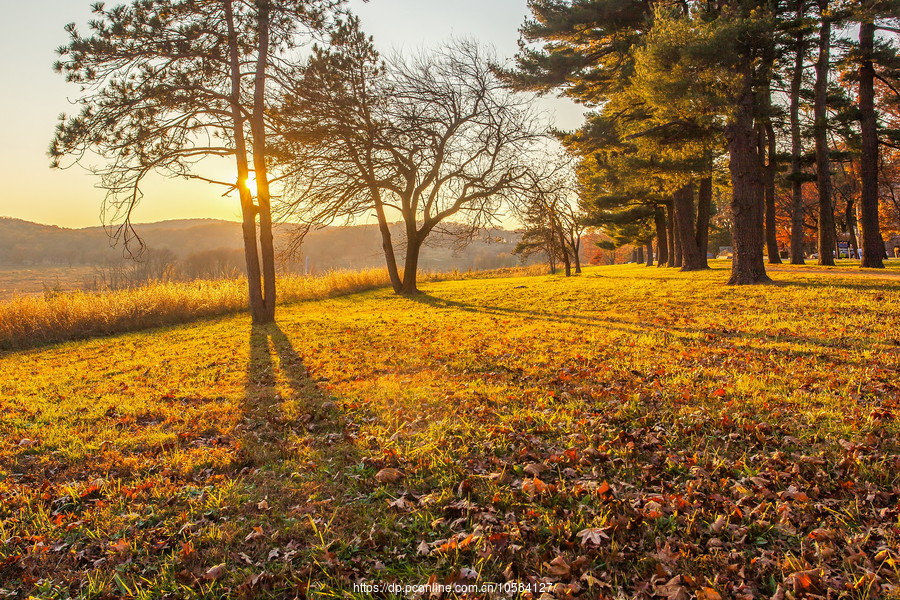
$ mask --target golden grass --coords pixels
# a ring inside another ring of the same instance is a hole
[[[21,349],[49,343],[60,342],[189,322],[194,320],[238,312],[247,308],[247,285],[244,279],[155,283],[138,288],[97,293],[77,292],[47,295],[43,297],[17,297],[0,305],[0,349]],[[285,276],[278,280],[278,298],[280,304],[306,300],[313,300],[376,288],[390,283],[385,269],[371,269],[360,271],[334,271],[317,277]]]
[[[895,308],[900,281],[775,271],[773,286],[728,287],[726,263],[716,262],[712,271],[691,274],[632,266],[592,268],[579,278],[545,277],[424,283],[422,296],[402,299],[385,289],[283,307],[276,324],[255,328],[244,315],[0,356],[0,598],[83,599],[372,598],[352,588],[357,581],[409,584],[456,580],[466,568],[485,581],[547,586],[572,600],[623,597],[760,598],[783,597],[888,598],[900,587],[900,418],[900,314]],[[393,483],[375,478],[387,466],[406,475]]]
[[[0,304],[0,350],[31,348],[40,345],[141,330],[155,327],[185,323],[200,319],[234,313],[248,308],[246,279],[224,279],[211,281],[203,280],[188,282],[159,282],[136,288],[116,291],[88,292],[81,291],[33,296],[20,296]],[[387,269],[370,269],[358,271],[339,270],[316,276],[280,276],[277,286],[279,304],[321,299],[388,286],[390,282]],[[547,272],[545,264],[525,267],[478,271],[421,274],[420,281],[432,281],[538,275]]]

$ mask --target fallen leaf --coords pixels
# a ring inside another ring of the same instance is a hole
[[[537,477],[532,478],[534,479],[525,479],[522,484],[522,491],[531,496],[540,495],[549,489],[547,484]]]
[[[590,545],[599,546],[603,545],[605,540],[610,540],[609,536],[604,532],[607,530],[600,528],[588,528],[582,530],[575,535],[581,539],[581,543],[586,546]]]
[[[547,465],[540,463],[530,463],[523,468],[524,472],[529,474],[533,476],[539,476],[546,471],[550,469]]]
[[[664,597],[668,600],[688,600],[690,595],[686,587],[682,584],[682,580],[681,576],[675,576],[665,584],[657,587],[656,594]]]
[[[210,581],[216,580],[220,578],[224,575],[225,569],[225,563],[221,563],[208,569],[203,575],[203,579]]]
[[[381,483],[395,483],[404,477],[404,475],[399,469],[388,467],[380,470],[375,476],[375,480]]]
[[[571,572],[570,566],[562,556],[558,556],[549,563],[545,563],[548,572],[553,575],[559,577],[567,577]]]
[[[389,506],[396,508],[403,511],[407,511],[412,510],[416,505],[412,502],[404,495],[399,497],[395,501],[389,502]]]
[[[696,592],[697,600],[722,600],[722,597],[714,588],[704,587]]]
[[[710,526],[711,531],[715,533],[720,533],[725,526],[727,522],[726,518],[720,515]]]

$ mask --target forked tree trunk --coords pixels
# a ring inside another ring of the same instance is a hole
[[[668,263],[669,257],[669,248],[665,210],[661,205],[656,205],[654,213],[654,221],[656,230],[657,244],[657,267],[663,267]]]
[[[875,71],[873,61],[875,26],[873,22],[865,22],[860,25],[859,37],[861,54],[863,58],[859,71],[859,103],[862,140],[861,174],[862,186],[860,223],[861,227],[863,252],[861,267],[868,268],[884,268],[883,258],[885,250],[884,243],[880,231],[878,204],[878,166],[879,156],[877,122],[874,101],[874,85]]]
[[[417,283],[417,270],[421,245],[421,241],[415,233],[407,236],[407,250],[404,265],[403,279],[400,293],[409,296],[418,294]]]
[[[376,188],[372,190],[379,228],[382,238],[382,247],[385,257],[390,280],[394,292],[398,294],[402,292],[403,283],[400,277],[389,224],[387,221],[383,203],[380,193]]]
[[[582,270],[580,256],[581,240],[580,236],[575,236],[573,247],[573,254],[575,266],[575,274],[581,274]]]
[[[822,19],[819,41],[819,54],[816,66],[815,99],[814,106],[814,130],[816,146],[817,177],[819,201],[818,241],[819,265],[834,266],[833,252],[836,242],[828,136],[827,93],[830,64],[830,50],[831,22],[828,16],[828,0],[818,0]]]
[[[252,195],[247,184],[249,176],[249,167],[244,129],[245,121],[240,105],[241,79],[237,39],[234,23],[232,0],[223,0],[229,47],[229,65],[231,81],[231,106],[238,180],[237,184],[242,216],[242,231],[247,272],[249,306],[253,323],[266,323],[266,314],[261,285],[261,275],[256,225],[257,208],[253,203]]]
[[[274,322],[275,316],[276,290],[276,278],[270,192],[266,161],[266,139],[265,124],[266,72],[269,48],[269,25],[270,17],[268,0],[260,0],[257,5],[258,9],[257,17],[258,31],[257,61],[254,82],[254,103],[250,122],[253,139],[253,147],[252,151],[257,190],[257,197],[259,212],[259,232],[260,254],[262,267],[263,305],[262,323]]]
[[[565,243],[564,237],[560,233],[561,251],[562,257],[564,265],[565,277],[571,277],[572,273],[572,266],[570,257],[568,249]]]
[[[766,273],[763,258],[763,208],[761,202],[763,197],[761,172],[754,126],[754,104],[752,67],[749,61],[743,66],[742,79],[742,92],[737,104],[735,114],[726,129],[730,162],[729,167],[732,181],[733,245],[732,275],[728,283],[734,285],[757,284],[771,281]]]
[[[801,128],[799,114],[801,89],[803,77],[803,66],[806,49],[804,33],[800,31],[796,37],[796,51],[790,89],[791,159],[791,183],[792,191],[791,214],[791,264],[805,264],[804,240],[805,236],[804,225],[804,209],[802,191],[803,186],[802,175],[802,145]],[[805,6],[801,5],[798,11],[798,17],[802,17],[805,12]]]

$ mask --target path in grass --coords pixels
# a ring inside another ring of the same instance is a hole
[[[255,329],[240,317],[0,356],[0,596],[54,598],[300,597],[322,593],[355,598],[353,583],[518,582],[560,598],[659,594],[670,597],[769,597],[780,587],[798,596],[832,589],[855,599],[886,593],[898,583],[900,445],[895,417],[900,399],[900,320],[896,306],[900,285],[892,281],[776,272],[776,286],[727,287],[725,270],[694,274],[638,267],[592,268],[579,278],[540,277],[426,284],[418,299],[396,298],[382,290],[283,308],[277,326]],[[375,474],[388,467],[403,473],[398,481],[378,482]]]

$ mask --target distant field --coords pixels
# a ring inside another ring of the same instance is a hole
[[[90,266],[64,267],[50,267],[46,266],[30,268],[0,266],[0,301],[19,295],[32,295],[43,294],[46,290],[67,291],[82,289],[85,283],[91,281],[95,272],[95,268]]]
[[[900,280],[787,271],[772,272],[775,286],[725,287],[727,263],[716,263],[716,270],[694,274],[634,266],[592,268],[576,279],[548,276],[425,283],[421,298],[397,298],[384,289],[281,307],[277,326],[252,328],[246,316],[228,316],[175,327],[0,355],[0,598],[400,598],[411,594],[374,594],[358,584],[514,584],[547,598],[732,598],[897,597],[900,564]]]
[[[43,294],[46,290],[67,291],[82,289],[86,282],[93,281],[97,268],[88,266],[68,267],[53,267],[17,268],[0,266],[0,302],[17,295],[34,295]],[[887,268],[885,272],[900,275],[900,260],[892,260],[886,261]],[[831,269],[837,271],[854,269],[858,262],[845,259],[837,261],[841,269]],[[830,268],[816,266],[813,261],[809,261],[808,269],[827,270]],[[712,261],[721,267],[730,263],[726,261]],[[790,265],[784,265],[776,268],[797,268]],[[870,270],[867,272],[878,272]]]

